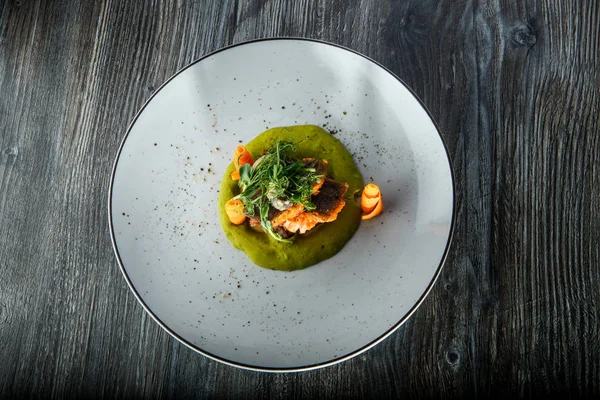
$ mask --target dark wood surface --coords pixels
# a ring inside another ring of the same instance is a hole
[[[600,1],[411,0],[131,1],[85,1],[0,0],[0,398],[93,397],[308,398],[455,398],[496,396],[529,398],[558,393],[574,397],[600,397],[600,33]],[[273,374],[245,371],[211,361],[175,341],[146,314],[130,292],[120,272],[111,247],[107,217],[107,191],[112,163],[127,125],[149,95],[178,69],[210,51],[245,40],[273,36],[295,36],[316,38],[344,45],[376,59],[400,76],[426,104],[444,133],[455,169],[458,205],[455,237],[445,269],[431,293],[415,314],[391,337],[359,357],[331,367],[305,373]]]

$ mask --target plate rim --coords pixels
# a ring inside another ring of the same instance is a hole
[[[109,230],[112,246],[120,269],[131,291],[144,310],[150,315],[155,322],[171,336],[190,349],[208,358],[227,365],[253,371],[281,373],[309,371],[334,365],[350,359],[369,350],[387,338],[406,322],[419,307],[428,295],[439,277],[447,259],[454,235],[457,203],[454,170],[448,147],[440,128],[424,103],[410,87],[399,77],[387,67],[375,60],[353,49],[334,43],[312,38],[292,37],[283,36],[279,37],[260,38],[243,41],[223,47],[208,53],[196,59],[183,67],[171,76],[157,88],[136,113],[128,127],[117,151],[111,172],[108,194],[108,214]],[[144,110],[157,94],[174,79],[190,67],[216,54],[236,47],[259,42],[268,42],[271,41],[301,41],[336,47],[362,57],[381,68],[402,84],[417,101],[429,117],[437,132],[446,154],[446,158],[450,172],[452,191],[452,213],[448,237],[444,251],[434,275],[426,288],[420,297],[404,316],[390,328],[375,339],[363,346],[345,355],[324,362],[294,367],[275,367],[257,366],[234,361],[213,354],[186,340],[159,319],[145,303],[127,274],[117,246],[112,218],[113,212],[112,202],[115,174],[123,148],[133,127]]]

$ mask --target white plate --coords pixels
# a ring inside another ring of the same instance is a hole
[[[128,285],[148,313],[168,332],[189,347],[213,359],[239,367],[269,371],[305,370],[329,365],[350,358],[378,343],[401,325],[424,299],[440,272],[450,242],[454,213],[453,179],[447,151],[434,122],[413,93],[390,71],[356,52],[326,43],[300,39],[272,39],[243,43],[212,53],[184,68],[162,86],[145,104],[127,131],[115,162],[109,196],[109,217],[114,249]],[[367,183],[372,178],[381,187],[385,208],[384,215],[362,223],[356,234],[337,256],[302,271],[286,272],[263,269],[250,262],[244,253],[233,248],[221,230],[216,205],[220,180],[238,143],[246,143],[268,127],[299,124],[327,125],[354,156]]]

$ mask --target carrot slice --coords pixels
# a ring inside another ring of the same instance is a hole
[[[374,209],[381,198],[380,188],[376,185],[371,183],[366,185],[362,193],[361,200],[361,207],[364,213],[370,213]]]
[[[234,153],[234,164],[238,170],[240,168],[239,167],[245,164],[252,164],[254,163],[253,159],[251,155],[245,146],[240,145],[236,147],[236,149]]]
[[[363,197],[361,199],[361,207],[363,211],[363,213],[369,213],[375,208],[378,203],[380,199],[379,195],[378,197],[373,198]]]
[[[378,186],[370,183],[366,185],[362,193],[361,200],[361,207],[363,212],[362,219],[364,220],[372,218],[381,213],[383,209],[382,199],[380,190]]]
[[[380,214],[383,210],[383,204],[381,200],[380,200],[375,207],[371,212],[367,214],[363,214],[361,218],[363,219],[361,220],[367,220],[372,218]]]
[[[227,215],[232,223],[236,225],[242,224],[246,219],[246,215],[244,215],[244,208],[243,204],[241,200],[234,200],[232,199],[227,202],[225,206],[225,210]]]
[[[254,161],[251,155],[245,146],[239,145],[235,149],[233,160],[236,170],[231,175],[232,180],[240,180],[239,172],[239,168],[243,165],[248,164],[253,165]]]

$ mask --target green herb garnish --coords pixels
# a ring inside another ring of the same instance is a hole
[[[261,225],[270,236],[279,241],[287,243],[293,243],[275,232],[268,217],[271,206],[282,211],[294,205],[299,204],[309,211],[314,210],[315,206],[311,201],[313,185],[323,176],[316,174],[315,168],[309,168],[303,163],[288,156],[287,152],[298,149],[295,143],[288,141],[277,141],[274,146],[267,150],[263,156],[256,160],[253,166],[246,164],[239,168],[240,178],[238,184],[242,192],[233,199],[240,199],[243,203],[246,214],[251,215],[258,213]]]

